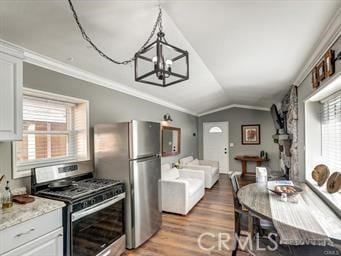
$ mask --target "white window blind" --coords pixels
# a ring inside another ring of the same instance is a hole
[[[63,100],[52,100],[49,98],[37,97],[30,95],[24,95],[23,100],[23,140],[16,142],[15,150],[16,166],[18,171],[49,164],[88,160],[89,156],[88,141],[88,125],[87,104],[76,102],[67,102]]]
[[[333,172],[339,170],[341,163],[341,93],[338,93],[331,96],[322,101],[321,117],[322,133],[322,157],[324,162],[329,168]]]

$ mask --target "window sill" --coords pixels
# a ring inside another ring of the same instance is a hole
[[[328,193],[327,189],[326,188],[326,184],[320,187],[317,184],[316,186],[316,182],[311,179],[313,178],[306,178],[306,182],[311,189],[335,212],[338,216],[339,217],[341,218],[341,193],[340,191],[333,194]]]
[[[51,161],[38,163],[25,165],[20,166],[16,166],[12,167],[16,170],[13,171],[13,179],[17,179],[31,176],[31,169],[45,166],[49,166],[63,164],[78,162],[83,162],[91,160],[89,159],[91,158],[87,158],[85,159],[80,160],[74,159],[64,159],[56,161]]]

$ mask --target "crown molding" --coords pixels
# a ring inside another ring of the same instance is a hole
[[[63,62],[57,60],[43,55],[14,44],[4,40],[0,39],[0,47],[2,46],[6,47],[6,51],[11,48],[23,53],[23,58],[25,62],[63,74],[82,80],[89,82],[96,85],[101,86],[121,92],[162,106],[185,113],[195,116],[201,116],[209,114],[223,110],[233,108],[240,108],[264,111],[269,111],[269,108],[254,106],[238,104],[234,104],[228,105],[224,107],[218,108],[205,112],[199,114],[187,109],[166,101],[142,92],[128,87],[124,85],[109,79],[107,79],[92,73]]]
[[[304,65],[294,81],[294,85],[299,86],[303,81],[309,74],[315,65],[316,65],[323,55],[335,42],[339,38],[341,34],[341,8],[339,8],[325,29],[321,34],[318,41],[314,44],[313,49],[309,55],[308,59],[306,60]]]
[[[35,65],[60,73],[82,80],[101,86],[121,92],[138,98],[182,112],[197,116],[197,113],[177,105],[132,88],[130,88],[124,85],[109,79],[104,78],[100,76],[68,64],[46,56],[40,54],[9,42],[4,40],[0,39],[0,46],[4,46],[7,49],[13,48],[12,49],[20,50],[23,54],[23,58],[25,62]]]
[[[210,114],[224,110],[230,109],[233,108],[241,108],[254,110],[265,111],[270,111],[270,108],[254,106],[238,104],[232,104],[222,107],[218,108],[205,112],[198,114],[199,117],[209,114]]]
[[[57,72],[79,79],[101,86],[115,90],[138,98],[160,105],[182,112],[190,114],[196,116],[197,113],[174,104],[150,95],[142,92],[136,89],[130,88],[112,80],[104,78],[87,71],[78,68],[73,66],[45,56],[35,53],[31,51],[25,51],[24,54],[25,58],[24,61]]]
[[[20,48],[8,42],[4,41],[0,39],[0,52],[4,52],[5,53],[21,59],[24,59],[24,51]]]

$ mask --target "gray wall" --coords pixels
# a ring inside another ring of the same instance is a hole
[[[279,170],[279,152],[278,145],[273,142],[272,136],[275,132],[273,122],[269,111],[254,110],[241,108],[231,108],[199,117],[198,121],[199,147],[199,156],[203,158],[203,122],[214,122],[229,121],[229,142],[234,143],[234,147],[230,148],[229,161],[229,170],[234,171],[241,170],[241,163],[233,159],[237,155],[259,155],[261,150],[268,152],[270,160],[269,165],[272,170]],[[241,145],[241,126],[246,124],[261,124],[261,145]],[[248,170],[255,170],[255,164],[248,163]]]
[[[304,138],[305,134],[304,132],[305,126],[304,103],[305,99],[306,99],[312,94],[313,90],[311,84],[311,80],[309,75],[300,85],[298,88],[298,148],[299,170],[299,176],[301,181],[305,180],[304,179],[305,161],[305,153],[304,148],[305,142]]]
[[[177,156],[161,158],[163,163],[174,162],[179,158],[191,155],[197,156],[197,137],[193,137],[193,133],[197,133],[197,117],[177,111],[122,93],[61,74],[26,63],[24,65],[24,86],[27,87],[50,92],[79,98],[89,100],[90,104],[91,148],[91,152],[93,152],[93,138],[92,134],[94,125],[100,123],[108,123],[131,120],[131,119],[144,120],[159,122],[161,121],[165,113],[170,113],[174,121],[170,125],[181,128],[181,154]],[[0,174],[5,173],[7,177],[11,177],[12,168],[11,165],[11,143],[5,142],[0,142]],[[17,187],[30,182],[28,178],[12,180],[12,187]]]

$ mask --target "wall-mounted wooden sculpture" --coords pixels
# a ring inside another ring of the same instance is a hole
[[[341,173],[339,172],[334,172],[329,178],[327,182],[327,191],[330,193],[334,193],[338,192],[341,188]]]
[[[325,165],[321,164],[316,166],[315,167],[312,173],[312,177],[318,184],[318,186],[322,186],[326,181],[328,178],[330,173],[329,168]]]

